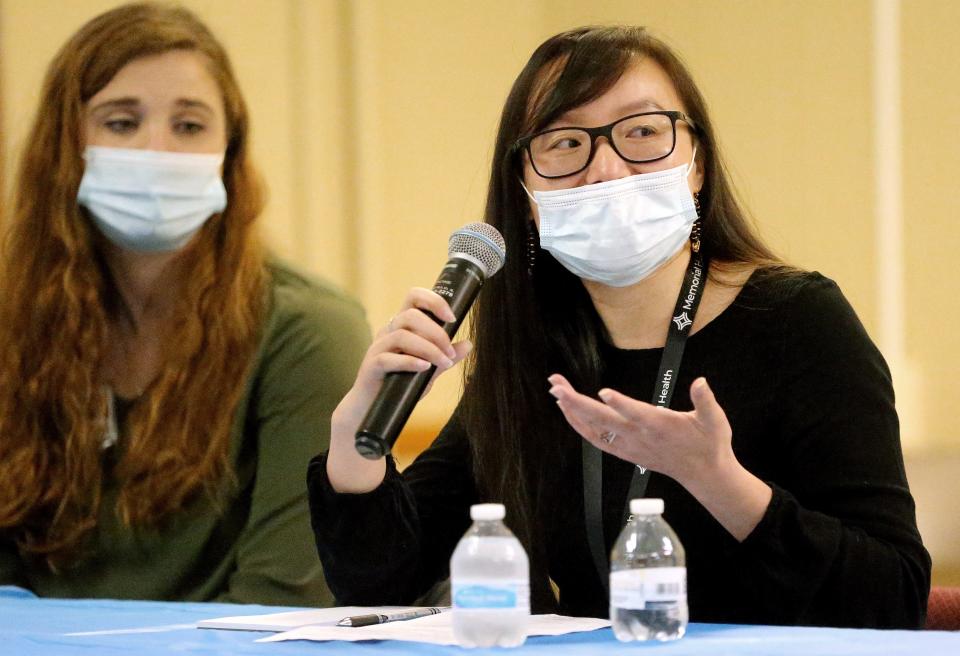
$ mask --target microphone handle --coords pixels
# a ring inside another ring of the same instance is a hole
[[[370,407],[355,436],[355,446],[358,452],[366,458],[375,460],[388,454],[417,403],[422,396],[436,369],[434,364],[427,370],[419,372],[392,372],[385,376],[383,385]],[[442,327],[449,337],[453,337],[476,297],[485,279],[483,270],[471,261],[459,258],[451,258],[445,266],[432,290],[444,297],[456,317],[454,322],[443,322],[428,312],[423,311]]]

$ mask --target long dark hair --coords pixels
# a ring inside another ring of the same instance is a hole
[[[547,253],[537,250],[535,267],[528,269],[527,246],[532,225],[528,199],[520,184],[523,160],[513,146],[519,138],[545,127],[563,113],[594,100],[610,89],[638,58],[651,57],[671,78],[688,114],[696,124],[699,157],[706,173],[700,195],[703,249],[722,268],[724,264],[749,263],[762,266],[777,265],[779,261],[755,234],[736,200],[723,165],[705,102],[685,65],[667,45],[638,26],[584,27],[552,36],[537,49],[513,85],[502,113],[496,141],[484,219],[503,233],[508,251],[503,271],[489,280],[472,317],[472,331],[476,346],[466,368],[466,389],[459,411],[470,438],[476,477],[482,495],[506,503],[509,523],[536,559],[541,516],[550,511],[549,500],[580,442],[547,393],[547,375],[561,371],[577,389],[590,394],[597,393],[602,373],[600,350],[606,331],[581,281]]]

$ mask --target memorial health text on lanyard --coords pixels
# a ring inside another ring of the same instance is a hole
[[[652,404],[663,407],[669,407],[677,381],[685,345],[694,321],[706,280],[708,261],[698,252],[693,252],[674,311],[659,367]],[[602,452],[587,441],[582,440],[582,455],[584,506],[588,543],[595,566],[604,588],[608,588],[609,560],[604,541],[602,513]],[[630,499],[644,497],[650,474],[644,467],[638,465],[634,471],[625,503],[622,524],[627,521]]]

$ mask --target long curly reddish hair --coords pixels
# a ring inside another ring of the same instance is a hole
[[[225,211],[210,218],[183,256],[185,274],[172,328],[167,333],[162,370],[127,417],[127,437],[113,475],[120,490],[115,511],[128,526],[154,526],[205,493],[214,501],[233,481],[228,455],[232,420],[259,338],[266,297],[264,258],[253,228],[263,203],[263,188],[248,158],[248,112],[223,47],[193,14],[184,9],[147,3],[122,6],[90,21],[64,45],[47,70],[38,114],[17,176],[0,266],[0,532],[15,541],[24,557],[44,559],[52,569],[76,559],[85,537],[96,525],[104,479],[102,448],[107,412],[107,394],[99,374],[109,337],[108,314],[117,303],[115,288],[102,257],[100,236],[76,201],[82,170],[84,105],[124,66],[136,58],[181,49],[202,53],[223,94],[228,134],[223,175],[229,201]]]

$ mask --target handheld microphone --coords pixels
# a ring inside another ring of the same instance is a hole
[[[426,312],[452,339],[479,292],[485,280],[499,271],[505,261],[505,244],[502,236],[495,228],[485,223],[471,223],[455,231],[449,239],[448,259],[432,290],[445,299],[456,317],[455,322],[444,322]],[[364,457],[373,460],[388,454],[417,403],[421,397],[436,369],[435,365],[422,372],[393,372],[385,376],[384,382],[355,435],[355,449]]]

